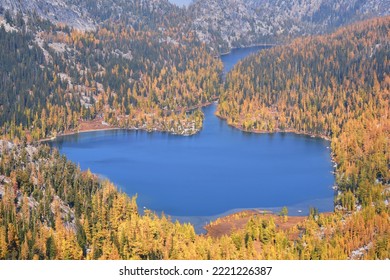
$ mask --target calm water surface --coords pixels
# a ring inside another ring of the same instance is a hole
[[[224,72],[226,73],[230,71],[234,66],[237,62],[251,54],[255,53],[263,49],[265,49],[268,47],[260,46],[252,46],[254,47],[242,48],[234,49],[229,53],[221,56],[221,58],[224,64]]]
[[[220,215],[241,209],[256,208],[278,211],[283,206],[288,206],[290,215],[306,215],[310,207],[316,207],[321,211],[333,211],[333,187],[334,181],[328,141],[294,134],[257,134],[245,133],[231,127],[214,116],[216,104],[203,109],[205,116],[204,128],[199,134],[189,137],[170,135],[165,133],[121,130],[93,132],[61,137],[51,143],[71,160],[79,164],[83,170],[88,169],[110,179],[129,195],[138,194],[138,204],[141,209],[147,208],[159,212],[163,212],[182,221],[188,221],[194,223],[198,231],[204,223]],[[225,65],[233,65],[242,54],[233,53],[222,57]]]
[[[177,5],[181,7],[183,6],[187,6],[187,7],[194,1],[192,0],[169,0],[169,2],[170,2]]]

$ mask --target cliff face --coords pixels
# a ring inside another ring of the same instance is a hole
[[[213,44],[217,48],[221,50],[257,43],[275,43],[287,40],[294,37],[310,34],[317,34],[331,31],[340,26],[359,20],[377,16],[390,15],[390,2],[385,0],[260,0],[197,0],[190,8],[193,27],[202,41]]]

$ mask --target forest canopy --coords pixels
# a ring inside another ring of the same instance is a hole
[[[273,48],[251,56],[238,64],[223,82],[221,61],[190,32],[184,32],[176,25],[170,25],[164,16],[154,19],[149,25],[145,22],[129,25],[127,18],[111,18],[100,9],[98,16],[107,20],[95,30],[83,32],[33,17],[26,21],[17,18],[9,22],[12,30],[0,26],[0,122],[1,136],[9,141],[0,141],[0,259],[328,259],[385,259],[390,257],[389,168],[390,164],[389,135],[390,128],[389,107],[390,80],[389,73],[389,46],[390,17],[380,18],[345,27],[332,34],[298,39],[287,45]],[[221,237],[196,234],[192,225],[175,222],[168,217],[148,211],[140,215],[135,199],[119,191],[112,183],[100,179],[89,171],[83,171],[56,151],[34,141],[70,131],[75,133],[83,122],[97,120],[115,127],[138,128],[184,134],[196,133],[202,127],[203,115],[197,108],[219,98],[218,115],[234,126],[250,132],[295,132],[330,138],[333,156],[337,164],[337,186],[336,209],[335,213],[319,214],[314,208],[304,221],[286,230],[277,226],[274,219],[267,219],[259,215],[252,216],[245,226]],[[93,9],[92,1],[87,1],[88,8]],[[155,23],[162,28],[153,28]]]

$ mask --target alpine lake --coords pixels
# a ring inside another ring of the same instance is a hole
[[[231,127],[214,115],[217,105],[215,103],[202,109],[205,115],[204,126],[200,133],[187,137],[158,132],[151,133],[137,130],[113,130],[89,132],[57,137],[50,145],[56,148],[69,159],[79,164],[82,170],[89,170],[115,183],[119,189],[131,196],[137,195],[137,203],[140,210],[149,209],[158,213],[164,213],[174,220],[192,223],[198,233],[202,233],[205,224],[218,217],[245,209],[267,210],[277,213],[284,206],[288,207],[289,215],[308,215],[310,207],[316,207],[321,212],[333,211],[334,201],[334,176],[328,140],[290,133],[261,134],[247,133]],[[265,47],[252,47],[243,49],[235,49],[231,53],[221,56],[226,73],[241,59]]]

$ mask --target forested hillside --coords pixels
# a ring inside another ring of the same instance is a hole
[[[2,78],[0,93],[0,105],[5,113],[1,115],[1,124],[2,134],[8,136],[8,139],[37,140],[61,133],[79,130],[80,123],[96,119],[111,126],[165,131],[186,135],[196,133],[202,126],[203,114],[196,110],[191,114],[186,114],[187,110],[196,108],[216,99],[220,91],[222,65],[220,61],[210,54],[207,47],[198,41],[193,33],[182,33],[179,28],[164,20],[164,16],[159,17],[159,28],[154,28],[148,20],[133,23],[132,18],[108,20],[93,31],[79,31],[63,25],[56,25],[33,16],[26,18],[19,14],[15,17],[5,12],[2,28],[0,30],[1,49],[0,74]]]
[[[240,47],[255,44],[265,44],[286,43],[297,37],[332,32],[337,28],[353,22],[379,16],[390,15],[390,2],[385,0],[197,0],[190,6],[189,11],[192,18],[191,23],[199,38],[223,52],[229,51],[233,47]]]
[[[249,57],[237,65],[227,77],[225,93],[221,96],[217,114],[228,121],[232,125],[248,131],[265,132],[286,131],[327,137],[331,138],[333,155],[337,165],[337,185],[341,191],[338,199],[344,209],[354,210],[358,207],[374,205],[381,211],[389,207],[385,205],[383,194],[388,192],[390,157],[389,141],[390,129],[389,106],[390,81],[389,72],[390,47],[389,42],[390,18],[386,17],[356,24],[339,30],[331,35],[298,39],[289,45],[274,48]]]
[[[210,41],[202,37],[184,10],[173,6],[165,0],[99,1],[56,0],[50,2],[43,0],[25,1],[1,0],[0,10],[0,140],[0,164],[0,259],[383,259],[390,258],[390,196],[389,101],[390,97],[389,56],[390,17],[379,18],[345,27],[330,35],[302,38],[249,57],[235,67],[227,76],[225,84],[222,78],[222,63],[217,56],[218,35]],[[235,127],[252,132],[294,132],[330,138],[333,157],[337,165],[337,192],[335,212],[324,215],[313,209],[305,221],[286,230],[277,226],[273,220],[255,214],[244,227],[219,238],[196,234],[192,225],[173,222],[167,217],[148,211],[141,215],[136,203],[136,197],[130,198],[111,183],[100,179],[89,171],[84,172],[56,151],[36,141],[65,133],[75,132],[93,122],[104,128],[118,127],[162,131],[185,135],[194,134],[202,128],[203,113],[197,108],[219,98],[218,115]],[[322,19],[320,13],[310,19],[338,25],[336,17]],[[361,11],[366,6],[357,1]]]
[[[23,15],[38,16],[55,24],[64,24],[80,30],[94,30],[107,20],[120,20],[136,25],[147,26],[155,30],[169,22],[170,26],[178,27],[184,33],[193,32],[200,41],[205,43],[216,52],[228,52],[233,47],[241,47],[256,44],[266,44],[285,43],[296,37],[331,32],[337,28],[357,21],[390,14],[390,3],[386,0],[227,0],[194,0],[187,9],[177,7],[167,0],[27,0],[0,0],[0,12],[8,10],[15,14],[20,11]]]
[[[318,214],[314,210],[306,221],[285,231],[275,226],[275,222],[259,215],[253,217],[242,230],[237,230],[228,236],[213,238],[195,234],[193,226],[170,221],[167,217],[159,217],[148,210],[141,216],[137,210],[136,198],[129,198],[126,194],[119,192],[109,181],[102,181],[88,171],[83,173],[75,165],[56,152],[51,152],[47,146],[18,146],[0,140],[0,178],[0,259],[214,259],[361,259],[382,259],[389,258],[390,246],[388,237],[390,232],[388,208],[379,208],[368,204],[362,211],[345,215],[341,212],[329,215]]]
[[[0,12],[8,11],[12,14],[20,13],[25,16],[37,16],[56,24],[64,24],[76,29],[86,31],[90,31],[96,29],[98,25],[107,20],[126,20],[135,24],[142,24],[157,29],[160,25],[169,22],[172,26],[183,20],[183,10],[173,5],[167,0],[67,0],[0,0]]]

